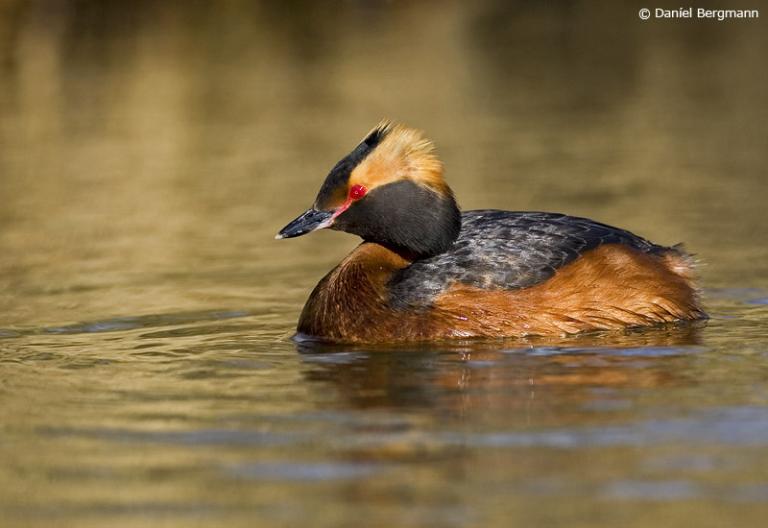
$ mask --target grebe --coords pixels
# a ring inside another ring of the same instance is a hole
[[[317,284],[304,307],[297,326],[299,334],[328,341],[372,343],[480,337],[484,338],[564,335],[597,330],[612,330],[706,318],[692,278],[692,259],[678,246],[662,247],[627,231],[584,218],[544,212],[513,212],[497,210],[460,211],[452,191],[443,178],[443,168],[431,142],[418,130],[384,122],[371,131],[355,149],[335,165],[325,180],[311,208],[283,228],[275,238],[290,238],[328,227],[360,236],[364,241]]]

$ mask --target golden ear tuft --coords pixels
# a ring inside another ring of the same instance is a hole
[[[376,143],[375,148],[353,172],[350,183],[361,183],[371,188],[407,178],[440,193],[450,193],[449,189],[443,178],[443,166],[436,154],[434,145],[420,130],[407,127],[384,119],[366,137],[366,142]]]

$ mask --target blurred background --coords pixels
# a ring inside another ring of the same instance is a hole
[[[767,464],[766,349],[768,250],[766,226],[768,127],[767,33],[763,20],[639,20],[640,7],[680,7],[666,2],[507,1],[457,2],[356,1],[328,2],[1,0],[0,5],[0,427],[0,509],[9,525],[67,526],[273,524],[355,525],[367,517],[373,525],[500,526],[512,521],[640,526],[651,521],[714,527],[728,515],[742,523],[762,518],[768,494]],[[462,208],[563,211],[623,227],[664,245],[682,242],[701,260],[702,285],[713,319],[705,330],[585,343],[524,345],[549,352],[525,357],[493,347],[378,355],[368,351],[302,351],[288,340],[303,302],[316,281],[359,241],[330,231],[290,241],[273,241],[276,231],[310,205],[327,171],[384,116],[422,129],[434,140]],[[536,380],[553,389],[534,400],[529,388]],[[755,8],[733,0],[710,8]],[[687,443],[691,435],[706,439],[698,452]],[[746,442],[752,454],[735,453]],[[485,430],[481,439],[461,435]]]

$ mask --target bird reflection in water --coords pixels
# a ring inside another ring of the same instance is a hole
[[[546,394],[568,397],[571,404],[593,400],[601,389],[663,387],[684,380],[689,383],[689,363],[694,355],[703,349],[700,336],[703,324],[685,324],[666,327],[638,329],[621,334],[586,334],[559,339],[537,338],[491,341],[471,341],[401,346],[342,346],[313,341],[297,341],[296,347],[310,368],[304,372],[308,380],[332,386],[353,408],[417,408],[438,405],[459,412],[495,409],[509,411],[522,407],[528,409],[531,398]]]

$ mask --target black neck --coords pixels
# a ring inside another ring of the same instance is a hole
[[[460,211],[450,190],[445,194],[441,193],[407,180],[403,180],[374,189],[365,199],[352,206],[338,218],[334,228],[356,234],[368,241],[378,243],[396,252],[408,260],[417,260],[431,257],[447,251],[458,237],[461,226],[461,216]]]

